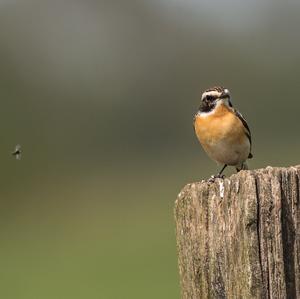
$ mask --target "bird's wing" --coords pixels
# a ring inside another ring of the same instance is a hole
[[[249,140],[250,144],[250,149],[249,158],[252,158],[253,154],[252,156],[251,149],[252,145],[251,132],[249,127],[245,119],[242,115],[238,110],[234,109],[234,111],[235,115],[239,118],[243,125],[245,130],[245,133]]]
[[[194,113],[193,121],[193,125],[192,123],[194,131],[195,131],[195,122],[197,113],[195,115]]]

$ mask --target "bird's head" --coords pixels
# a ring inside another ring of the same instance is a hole
[[[230,95],[229,90],[223,87],[217,86],[218,87],[213,87],[208,89],[203,92],[201,99],[201,104],[199,110],[202,112],[209,112],[213,110],[216,106],[218,103],[222,103],[229,107],[233,107],[232,106],[230,99]]]

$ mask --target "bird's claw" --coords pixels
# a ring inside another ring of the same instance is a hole
[[[219,174],[215,175],[212,175],[208,180],[209,183],[214,183],[215,181],[215,179],[220,178],[220,179],[224,179],[225,177],[225,175]]]

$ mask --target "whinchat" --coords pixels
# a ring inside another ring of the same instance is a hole
[[[251,147],[251,135],[249,127],[245,119],[232,105],[229,90],[222,87],[213,87],[208,89],[202,94],[200,107],[194,118],[194,127],[196,135],[207,155],[216,162],[224,165],[223,167],[217,175],[212,178],[221,177],[224,170],[228,165],[235,166],[237,171],[248,168],[245,160],[252,158]]]

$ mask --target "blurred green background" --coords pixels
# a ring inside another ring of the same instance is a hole
[[[1,168],[0,209],[0,282],[0,297],[8,299],[58,299],[97,298],[101,299],[168,298],[180,298],[173,213],[174,202],[179,191],[186,183],[203,179],[218,171],[219,167],[207,158],[193,134],[192,119],[198,107],[202,90],[215,85],[224,85],[231,91],[233,103],[248,120],[253,134],[253,158],[250,162],[250,168],[295,165],[299,163],[299,80],[300,76],[299,1],[272,1],[126,0],[93,0],[53,1],[1,0],[0,5],[0,132],[1,136],[0,157]],[[9,154],[18,142],[22,145],[24,152],[22,161],[17,161]],[[234,171],[230,168],[225,174],[229,175]]]

